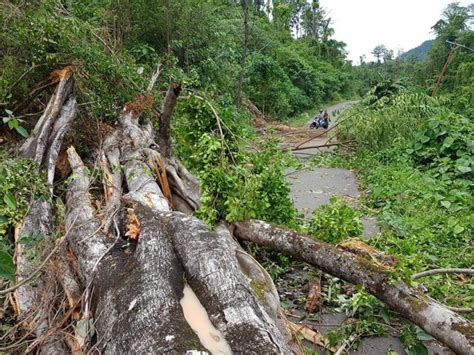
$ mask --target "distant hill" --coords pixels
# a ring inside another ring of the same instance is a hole
[[[414,59],[418,61],[424,60],[433,44],[434,40],[427,40],[417,47],[409,50],[408,51],[401,54],[400,57],[402,59]]]

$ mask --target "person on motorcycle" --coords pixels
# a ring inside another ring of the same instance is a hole
[[[319,128],[321,125],[323,121],[323,112],[324,111],[320,110],[319,114],[313,118],[311,124],[310,123],[310,128]]]
[[[330,118],[328,113],[326,109],[323,114],[322,122],[321,126],[325,129],[327,129],[329,125]]]

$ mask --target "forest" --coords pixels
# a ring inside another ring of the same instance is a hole
[[[377,352],[360,350],[362,354],[429,354],[435,344],[446,354],[474,354],[474,193],[474,5],[449,4],[431,28],[435,37],[409,55],[397,55],[382,43],[373,49],[374,62],[361,57],[357,65],[348,59],[346,43],[338,40],[328,11],[316,0],[33,0],[0,0],[0,116],[0,353],[77,353],[346,354],[363,348],[365,338],[393,337],[402,345]],[[335,196],[306,215],[295,204],[291,175],[318,168],[343,170],[355,175],[360,194],[356,201]],[[329,129],[309,130],[309,122],[319,110],[347,105],[331,112]],[[322,332],[314,325],[328,313],[345,314],[345,321]],[[374,238],[364,238],[365,217],[375,218],[379,232]]]

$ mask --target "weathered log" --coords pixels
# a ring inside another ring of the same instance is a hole
[[[135,210],[140,221],[140,234],[135,251],[127,253],[123,251],[125,242],[118,237],[114,243],[107,243],[96,218],[88,196],[89,178],[82,163],[72,148],[68,150],[70,162],[74,172],[74,178],[68,189],[67,204],[69,208],[66,217],[67,225],[75,221],[69,236],[70,245],[76,253],[86,286],[91,285],[92,295],[92,309],[95,317],[99,348],[106,353],[151,352],[176,352],[181,353],[187,350],[202,350],[199,340],[186,322],[179,301],[182,296],[184,285],[182,276],[183,272],[170,242],[153,223],[153,206],[149,210],[137,203]],[[131,185],[127,200],[141,202],[148,192],[135,184],[148,177],[142,175],[142,170],[137,168],[134,172],[137,178],[127,180]],[[149,186],[152,182],[147,182],[144,186]]]
[[[20,150],[23,157],[32,159],[39,165],[39,169],[47,169],[47,183],[52,196],[55,168],[64,135],[76,114],[77,106],[73,91],[74,83],[72,66],[53,72],[59,83],[46,108],[36,125],[31,137],[24,143]],[[36,270],[37,264],[26,255],[30,253],[36,253],[40,258],[41,252],[33,249],[37,248],[37,243],[25,243],[25,240],[31,239],[51,241],[51,237],[53,230],[53,218],[52,205],[49,197],[45,199],[35,199],[32,203],[29,211],[23,221],[22,225],[17,227],[15,242],[15,260],[17,268],[17,283],[26,279]],[[28,323],[28,327],[34,331],[38,338],[50,328],[49,320],[50,302],[54,295],[46,280],[40,280],[37,285],[25,284],[18,288],[15,293],[16,310],[22,316],[36,312],[33,322]],[[53,335],[42,344],[42,351],[52,353],[64,351],[65,346],[59,336]]]
[[[118,133],[116,131],[114,134],[110,135],[105,139],[104,144],[103,151],[99,152],[100,156],[101,167],[105,174],[105,195],[106,207],[104,212],[103,225],[103,230],[106,235],[112,232],[115,224],[118,224],[118,213],[121,204],[122,190],[122,184],[123,180],[120,162],[120,154]]]
[[[222,333],[229,344],[233,352],[240,353],[291,353],[285,338],[262,305],[258,297],[262,295],[262,290],[267,286],[263,284],[252,284],[241,270],[235,254],[229,244],[216,233],[211,231],[203,222],[196,218],[188,216],[178,212],[161,213],[156,217],[159,228],[172,238],[174,248],[184,267],[186,279],[208,312],[211,321]]]
[[[38,121],[30,138],[27,139],[20,149],[23,156],[34,160],[39,164],[46,162],[47,154],[44,153],[48,148],[52,138],[51,131],[56,119],[60,113],[66,100],[68,100],[72,93],[74,85],[73,72],[73,68],[69,66],[52,73],[59,78],[59,83],[44,112]]]
[[[365,286],[366,290],[388,305],[392,309],[422,328],[427,332],[459,354],[474,354],[474,325],[464,318],[402,282],[392,283],[388,270],[372,260],[362,256],[348,252],[310,237],[256,220],[249,220],[234,223],[236,236],[244,240],[250,241],[305,261],[327,273],[354,284],[359,284]]]
[[[265,116],[260,110],[251,100],[247,99],[244,103],[254,118],[262,119],[265,123],[266,120],[266,118]]]

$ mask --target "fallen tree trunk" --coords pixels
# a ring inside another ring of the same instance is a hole
[[[90,181],[78,156],[73,149],[69,149],[68,154],[75,177],[68,190],[67,204],[69,208],[66,218],[67,225],[72,231],[69,236],[69,242],[76,254],[81,267],[82,278],[86,287],[92,290],[91,308],[95,319],[98,336],[98,348],[106,353],[127,353],[131,351],[164,352],[184,352],[188,350],[202,350],[199,341],[185,321],[179,302],[184,287],[181,269],[171,244],[163,233],[152,225],[153,213],[140,208],[134,208],[140,220],[140,240],[133,253],[125,253],[123,248],[125,241],[118,237],[115,242],[109,241],[100,230],[100,223],[96,220],[88,193]],[[129,197],[130,201],[136,196],[148,191],[134,191]]]
[[[79,157],[71,147],[68,152],[74,178],[68,189],[66,224],[71,230],[67,239],[78,258],[83,284],[91,297],[85,301],[87,308],[91,308],[97,331],[97,349],[106,353],[146,351],[157,352],[185,352],[189,350],[204,350],[202,339],[197,337],[187,322],[187,317],[180,305],[186,280],[204,306],[211,322],[222,335],[216,336],[234,352],[261,353],[290,353],[289,341],[261,303],[252,287],[251,280],[240,269],[238,261],[227,244],[199,220],[177,212],[170,212],[170,202],[162,191],[166,175],[153,176],[153,163],[166,164],[171,182],[169,186],[175,196],[183,196],[191,209],[197,208],[199,192],[192,189],[198,186],[193,176],[171,157],[163,161],[154,141],[153,131],[139,124],[137,112],[125,109],[120,119],[122,126],[108,139],[101,156],[101,164],[107,172],[108,180],[106,191],[113,185],[104,215],[114,221],[102,221],[103,226],[115,227],[115,240],[108,239],[103,232],[88,193],[90,179]],[[126,184],[127,194],[123,195],[122,187],[117,185],[123,180]],[[123,168],[106,167],[110,162],[119,163]],[[128,217],[123,222],[125,206]],[[124,178],[117,175],[123,172]],[[132,103],[130,107],[139,106]]]
[[[21,147],[21,153],[24,158],[30,158],[38,164],[38,170],[47,170],[47,184],[52,195],[44,199],[35,199],[21,225],[16,227],[15,242],[16,279],[18,284],[26,279],[35,271],[37,266],[34,260],[28,255],[41,254],[37,246],[40,241],[52,242],[53,226],[53,208],[51,200],[53,191],[53,184],[55,168],[64,135],[75,116],[77,107],[75,98],[73,93],[74,83],[72,66],[53,72],[52,76],[58,84],[44,112],[38,121],[31,136]],[[30,283],[23,285],[17,289],[14,296],[16,312],[22,317],[33,316],[27,327],[39,337],[45,333],[52,325],[54,311],[51,308],[51,301],[54,295],[50,282],[46,282],[47,276],[35,286]],[[49,353],[55,353],[65,351],[65,346],[58,337],[52,336],[43,344],[42,351]],[[37,241],[31,244],[31,240]]]
[[[474,326],[471,322],[402,282],[393,283],[389,276],[389,269],[372,259],[343,250],[310,237],[256,220],[234,222],[236,236],[244,240],[250,241],[305,261],[327,273],[354,284],[359,284],[365,286],[366,290],[388,305],[392,309],[422,328],[427,332],[459,354],[474,354]]]
[[[249,292],[252,288],[251,283],[241,271],[236,257],[233,251],[220,235],[211,231],[201,220],[178,213],[167,213],[158,215],[159,228],[172,236],[173,245],[184,267],[186,278],[190,285],[209,313],[209,317],[215,325],[223,334],[234,352],[241,353],[249,352],[262,353],[290,353],[289,348],[274,321],[267,313],[257,297],[259,287],[255,284],[253,292]],[[260,284],[260,289],[266,286]]]

